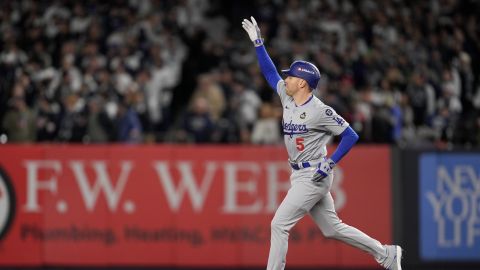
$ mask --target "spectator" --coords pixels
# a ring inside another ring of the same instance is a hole
[[[134,144],[142,142],[142,128],[140,120],[136,112],[131,105],[131,101],[126,100],[119,103],[118,116],[117,115],[118,127],[118,141],[124,143]]]
[[[33,142],[36,140],[35,117],[34,113],[29,108],[25,102],[24,98],[21,96],[16,96],[11,99],[11,109],[7,111],[3,121],[3,129],[7,132],[8,140],[12,142],[17,143]]]
[[[88,103],[88,117],[87,121],[86,134],[88,142],[95,143],[105,143],[111,141],[111,130],[113,130],[114,126],[112,122],[106,113],[106,112],[102,110],[103,104],[101,98],[97,97],[91,99]]]
[[[78,143],[83,141],[86,130],[86,122],[85,107],[85,103],[84,99],[75,94],[70,94],[63,99],[63,106],[59,123],[59,128],[58,133],[57,140],[61,142],[73,142]]]
[[[455,127],[454,123],[455,119],[448,109],[448,108],[444,107],[439,109],[439,112],[432,121],[433,123],[435,143],[443,149],[451,139],[453,135],[453,131]]]
[[[409,104],[410,101],[408,96],[406,93],[402,93],[400,97],[399,105],[400,111],[397,116],[401,124],[401,128],[397,128],[397,132],[400,132],[397,135],[399,145],[404,146],[412,142],[416,139],[415,133],[414,118],[414,114],[413,110]]]
[[[166,61],[167,56],[163,55],[161,50],[155,46],[150,49],[150,54],[153,57],[150,70],[148,73],[149,79],[145,84],[144,90],[151,124],[157,129],[161,131],[165,131],[167,123],[170,123],[171,104],[173,96],[172,90],[175,85],[177,85],[180,79],[180,67],[184,57],[184,52],[180,52],[181,48],[183,48],[180,42],[178,42],[179,50],[171,52],[175,55],[171,61],[167,62]]]
[[[232,97],[232,102],[236,112],[238,124],[247,128],[249,132],[252,130],[253,126],[257,120],[258,115],[258,111],[261,105],[261,100],[257,93],[254,90],[246,88],[245,85],[238,81],[233,83],[232,88],[233,92]]]
[[[41,142],[45,142],[54,141],[57,135],[60,115],[60,107],[57,103],[51,102],[45,97],[40,97],[37,104],[36,113],[37,117],[36,119],[37,137],[37,141]]]
[[[224,94],[214,74],[203,74],[198,77],[198,85],[193,94],[192,99],[194,102],[198,102],[198,98],[200,97],[204,98],[208,105],[209,114],[214,122],[218,120],[223,114],[226,107],[226,103]],[[193,106],[196,107],[195,103]]]
[[[426,83],[423,75],[414,72],[411,76],[409,84],[407,87],[407,92],[414,114],[414,123],[416,127],[428,124],[435,111],[435,94],[432,86]]]
[[[251,139],[253,144],[277,144],[281,142],[280,129],[278,118],[274,116],[274,111],[271,104],[267,103],[263,103],[260,108],[260,116],[259,120],[255,122],[252,133]]]
[[[215,132],[214,128],[215,128],[213,119],[209,107],[209,103],[205,97],[197,96],[193,101],[192,106],[190,110],[185,116],[183,120],[182,127],[179,133],[179,140],[197,143],[207,143],[212,142],[212,138]]]

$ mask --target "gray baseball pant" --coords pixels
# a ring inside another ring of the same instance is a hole
[[[318,183],[311,181],[316,168],[308,168],[300,170],[294,170],[290,178],[291,182],[291,186],[287,194],[277,210],[271,223],[271,243],[267,267],[268,270],[281,270],[285,269],[289,232],[296,223],[308,213],[313,219],[325,237],[336,239],[365,251],[372,255],[379,263],[387,257],[386,249],[381,243],[355,228],[343,223],[338,217],[334,207],[334,202],[330,192],[333,179],[333,174]]]

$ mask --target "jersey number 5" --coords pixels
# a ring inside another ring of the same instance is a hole
[[[296,140],[296,146],[297,150],[302,151],[303,151],[305,147],[304,144],[304,138],[300,137],[297,137]]]

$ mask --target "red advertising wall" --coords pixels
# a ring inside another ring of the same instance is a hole
[[[271,218],[289,187],[289,169],[284,147],[198,146],[57,146],[52,145],[20,146],[0,146],[0,265],[81,265],[204,266],[261,267],[266,265],[269,247]],[[384,243],[391,242],[390,161],[389,148],[356,146],[336,168],[333,192],[340,218],[346,223],[356,227]],[[307,215],[291,232],[287,264],[292,267],[349,266],[377,266],[372,257],[343,243],[326,239]]]

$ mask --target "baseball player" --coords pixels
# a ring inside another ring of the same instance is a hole
[[[283,108],[283,124],[284,139],[292,169],[290,189],[277,210],[271,223],[271,243],[267,268],[278,270],[285,268],[289,232],[296,223],[307,214],[311,216],[322,232],[325,237],[337,239],[367,252],[372,255],[379,264],[388,269],[401,270],[402,250],[400,246],[390,245],[384,245],[357,229],[343,223],[339,218],[334,208],[334,202],[330,192],[333,179],[333,168],[352,147],[358,139],[358,135],[340,115],[312,94],[320,80],[320,73],[314,64],[304,61],[296,61],[291,64],[290,68],[282,71],[286,78],[282,80],[264,46],[260,30],[254,18],[243,20],[242,26],[248,34],[255,47],[261,71],[270,85],[280,97]],[[332,137],[341,135],[341,140],[336,150],[331,156],[327,156],[326,144]]]

